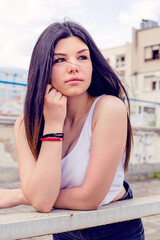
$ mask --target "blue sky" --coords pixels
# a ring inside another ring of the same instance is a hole
[[[127,42],[131,42],[132,32],[132,28],[139,28],[140,24],[142,18],[155,20],[160,23],[160,0],[89,0],[0,0],[0,58],[0,67],[14,67],[28,69],[30,59],[33,47],[40,33],[50,24],[55,21],[63,20],[66,17],[79,23],[87,29],[94,39],[100,49],[113,47],[125,44]]]

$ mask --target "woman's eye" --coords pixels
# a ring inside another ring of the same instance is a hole
[[[77,59],[82,60],[86,60],[87,58],[87,56],[81,56]]]
[[[55,60],[54,63],[60,63],[66,61],[64,58],[59,58]]]

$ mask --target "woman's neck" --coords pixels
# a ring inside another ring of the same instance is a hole
[[[86,92],[82,94],[74,97],[68,97],[67,102],[67,114],[65,122],[69,122],[71,125],[75,124],[78,120],[84,117],[88,112],[95,98],[90,96],[87,92]]]

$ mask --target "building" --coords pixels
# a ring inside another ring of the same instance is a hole
[[[140,29],[132,29],[132,43],[127,43],[123,46],[107,49],[102,50],[102,53],[106,59],[117,73],[118,73],[126,86],[130,97],[132,101],[132,119],[133,125],[146,126],[160,127],[160,26],[158,26],[158,23],[150,20],[142,20]]]
[[[154,101],[160,102],[160,26],[156,25],[150,21],[143,20],[141,24],[142,28],[138,30],[133,28],[132,33],[132,51],[131,80],[133,84],[134,88],[135,96],[138,99]],[[146,24],[144,28],[143,22]]]
[[[130,43],[126,43],[126,45],[116,47],[108,49],[106,49],[102,50],[102,54],[103,54],[105,58],[112,67],[117,74],[118,74],[121,79],[128,87],[128,89],[130,85],[130,81],[129,81],[131,74],[131,50],[132,44]]]

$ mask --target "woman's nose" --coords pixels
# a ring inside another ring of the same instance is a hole
[[[79,72],[79,65],[75,63],[69,62],[68,63],[68,72],[71,73]]]

